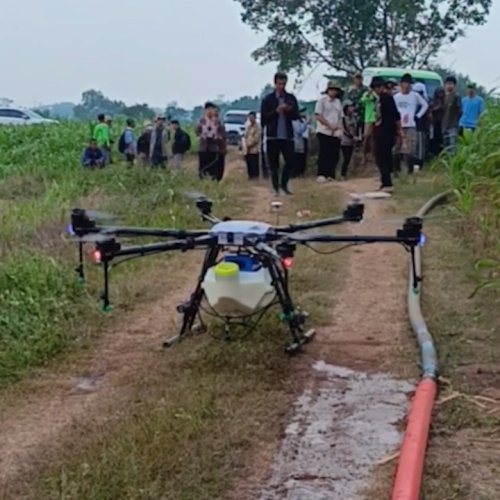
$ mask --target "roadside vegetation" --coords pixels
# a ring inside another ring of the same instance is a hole
[[[0,127],[0,329],[0,386],[16,381],[25,372],[45,364],[76,340],[82,342],[89,336],[96,322],[102,321],[96,299],[101,285],[100,273],[90,271],[88,291],[79,286],[75,281],[76,245],[65,240],[65,229],[69,221],[70,210],[77,206],[108,211],[117,215],[123,223],[180,227],[197,222],[196,213],[188,204],[183,192],[194,185],[214,196],[217,201],[226,200],[226,195],[215,187],[198,181],[194,172],[175,177],[169,173],[126,167],[118,160],[113,167],[99,171],[85,171],[78,164],[89,135],[89,124],[70,122],[56,126]],[[118,271],[113,292],[114,298],[119,301],[128,289],[122,272]],[[149,262],[130,265],[128,270],[152,268]]]
[[[402,212],[414,212],[433,195],[452,188],[454,195],[447,206],[436,209],[424,224],[428,240],[423,257],[424,273],[423,312],[438,349],[441,376],[439,397],[435,407],[423,486],[423,497],[427,500],[491,500],[498,497],[500,472],[500,368],[500,318],[498,285],[499,281],[500,219],[500,147],[497,139],[500,128],[500,107],[490,106],[479,129],[462,141],[457,155],[453,158],[444,157],[414,183],[399,184],[398,196]]]

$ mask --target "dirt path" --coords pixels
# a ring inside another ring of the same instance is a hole
[[[289,428],[280,454],[275,461],[278,466],[269,482],[265,498],[351,499],[365,488],[369,489],[373,463],[398,443],[399,436],[395,424],[403,417],[408,386],[381,372],[415,375],[415,369],[401,370],[396,361],[401,348],[409,339],[404,300],[406,255],[398,245],[375,245],[349,250],[346,286],[333,299],[332,326],[320,329],[316,340],[307,347],[317,366],[302,398],[303,408]],[[131,381],[139,378],[159,349],[169,327],[167,318],[190,291],[191,282],[198,270],[198,259],[183,260],[183,284],[179,285],[177,273],[165,269],[163,285],[168,294],[123,316],[99,341],[95,355],[83,366],[80,362],[68,374],[48,376],[22,403],[8,411],[0,425],[0,486],[0,496],[22,475],[28,477],[31,471],[44,467],[63,445],[78,438],[83,423],[91,417],[92,422],[105,421],[124,410],[131,393]],[[362,225],[348,229],[355,232],[389,234],[397,228],[376,223],[391,209],[391,200],[367,202],[367,221]],[[270,189],[262,184],[254,186],[243,194],[254,202],[248,217],[269,219]],[[325,405],[318,404],[319,398],[331,392],[356,395],[353,400],[325,400],[332,409],[330,421],[317,416],[325,413]],[[344,192],[373,190],[374,182],[368,179],[350,181],[342,185]],[[242,162],[233,160],[228,166],[229,175],[241,175]],[[387,439],[359,440],[359,436],[385,435]],[[270,470],[272,458],[270,453],[260,464]],[[347,471],[341,479],[331,472],[333,467]],[[261,487],[246,498],[254,500],[263,492]],[[292,457],[299,457],[299,474],[292,465]],[[381,400],[383,404],[373,413],[371,404]],[[345,437],[342,445],[334,449],[341,436]],[[328,438],[318,440],[318,433]],[[330,185],[317,189],[334,189]],[[305,491],[309,492],[307,497],[299,496]],[[340,372],[338,366],[349,368]]]
[[[118,413],[130,398],[132,381],[137,380],[142,372],[149,366],[149,360],[162,350],[162,340],[175,329],[174,322],[177,318],[176,306],[188,297],[199,270],[200,256],[192,255],[183,259],[181,271],[173,272],[171,267],[163,271],[158,286],[167,291],[161,299],[137,308],[129,314],[116,315],[113,327],[104,333],[98,340],[94,356],[90,359],[77,362],[70,372],[65,374],[46,374],[44,380],[35,382],[36,387],[12,408],[4,409],[0,429],[0,498],[6,498],[5,493],[22,476],[26,479],[30,472],[46,465],[49,458],[56,455],[58,449],[80,432],[81,424],[88,420],[97,423],[110,419],[109,414]],[[227,175],[240,175],[241,161],[232,159],[227,166]]]
[[[314,354],[310,381],[296,403],[293,417],[285,431],[285,437],[275,460],[272,474],[260,498],[264,500],[304,499],[313,500],[345,500],[387,498],[390,493],[390,483],[377,484],[375,464],[398,449],[401,436],[400,424],[406,413],[409,393],[413,388],[411,381],[397,380],[394,376],[414,377],[418,375],[417,365],[405,366],[401,351],[408,348],[411,339],[406,312],[406,282],[407,256],[400,246],[393,244],[373,244],[349,250],[346,282],[333,301],[331,326],[320,330],[314,343],[308,347]],[[348,232],[360,234],[394,234],[398,226],[379,222],[392,212],[393,200],[365,200],[366,221],[362,224],[349,227]],[[359,193],[375,189],[375,182],[370,179],[356,179],[340,185],[346,196],[353,192]]]

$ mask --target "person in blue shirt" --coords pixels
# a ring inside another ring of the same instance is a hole
[[[84,151],[82,156],[81,163],[84,168],[88,168],[92,169],[97,168],[103,168],[105,165],[105,156],[103,152],[97,145],[97,140],[91,139],[88,146]]]
[[[458,135],[463,136],[464,130],[468,130],[473,131],[477,128],[479,119],[481,115],[485,110],[485,106],[484,99],[480,96],[476,95],[475,87],[473,84],[469,84],[467,88],[467,96],[462,98],[462,113],[459,124],[460,130]]]

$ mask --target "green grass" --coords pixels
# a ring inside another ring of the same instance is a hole
[[[121,223],[135,225],[153,225],[178,228],[197,224],[196,212],[187,203],[183,192],[194,187],[214,196],[216,201],[221,202],[228,198],[219,188],[206,182],[199,182],[193,173],[177,176],[168,173],[137,168],[130,169],[119,163],[101,171],[86,171],[78,164],[89,133],[89,125],[69,122],[56,126],[0,127],[0,323],[2,327],[0,342],[0,387],[18,379],[28,370],[41,366],[89,331],[89,322],[100,321],[89,295],[75,285],[76,245],[64,240],[65,228],[69,221],[70,210],[76,206],[111,211],[119,217]],[[127,287],[121,268],[115,278],[114,294],[119,297]],[[95,272],[90,275],[89,292],[98,298],[101,278]],[[128,266],[130,272],[140,269],[154,271],[149,263]]]
[[[266,317],[254,335],[227,344],[210,336],[191,338],[168,353],[152,354],[147,361],[148,370],[132,383],[135,389],[125,407],[113,407],[114,419],[105,421],[90,418],[75,440],[56,457],[51,458],[51,466],[34,482],[24,485],[24,493],[34,498],[156,499],[190,499],[236,498],[240,483],[246,484],[248,474],[255,471],[254,459],[265,449],[268,453],[279,440],[283,421],[309,370],[309,364],[284,355],[283,348],[289,335],[285,325],[279,322],[277,312]],[[298,304],[310,312],[314,327],[330,322],[332,283],[342,281],[341,260],[337,257],[318,255],[304,249],[298,252],[292,276],[292,290],[299,295]],[[284,207],[283,220],[293,220],[296,210],[306,206],[318,217],[330,215],[337,204],[334,198],[327,206],[314,184],[297,193],[293,204]],[[243,194],[242,203],[253,198],[248,191]],[[314,343],[306,347],[305,358],[309,349],[314,349]],[[212,324],[212,334],[217,335],[216,325]]]

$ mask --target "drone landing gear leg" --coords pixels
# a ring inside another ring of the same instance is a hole
[[[83,242],[79,242],[79,263],[75,270],[77,274],[77,277],[78,283],[83,284],[85,283],[84,267],[83,250]]]
[[[293,354],[300,350],[303,345],[311,341],[316,332],[313,328],[304,333],[303,326],[307,318],[307,314],[303,312],[298,312],[295,307],[289,293],[287,279],[273,263],[269,268],[282,310],[281,318],[287,322],[293,339],[292,343],[287,346],[285,350],[288,354]]]
[[[193,333],[196,328],[195,321],[197,317],[200,319],[201,334],[204,331],[205,327],[201,319],[200,312],[200,306],[203,299],[204,292],[202,286],[205,275],[208,269],[215,264],[220,249],[216,247],[207,251],[200,276],[195,290],[192,294],[189,301],[177,307],[177,311],[183,315],[183,319],[181,328],[179,334],[166,340],[163,345],[165,347],[171,347],[181,341],[188,336]]]

